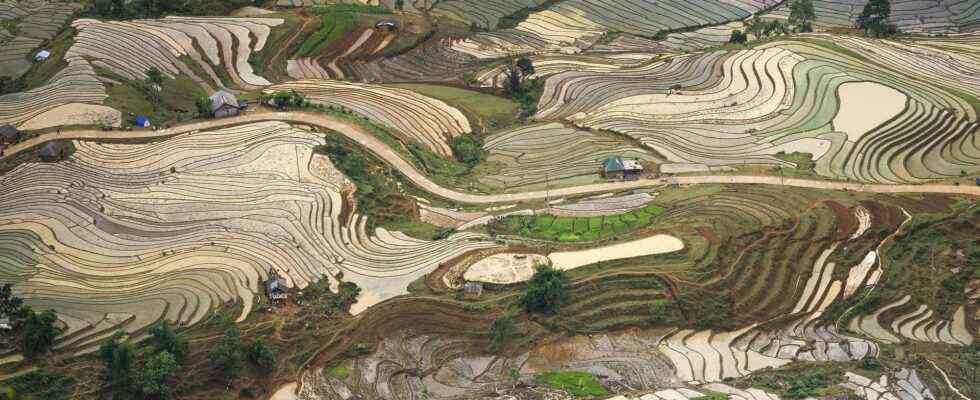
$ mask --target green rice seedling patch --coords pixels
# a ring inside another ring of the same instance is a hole
[[[565,390],[574,396],[600,396],[607,395],[608,391],[602,386],[599,383],[593,375],[585,372],[551,372],[538,375],[537,380],[542,384],[560,390]]]

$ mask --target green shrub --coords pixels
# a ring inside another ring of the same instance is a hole
[[[567,391],[574,396],[603,396],[608,394],[608,391],[597,381],[593,375],[585,372],[550,372],[542,374],[537,377],[538,382],[544,385],[557,389]]]

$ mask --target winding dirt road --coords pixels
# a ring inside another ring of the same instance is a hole
[[[127,131],[74,130],[41,135],[8,148],[1,159],[6,159],[31,148],[54,140],[91,140],[95,141],[162,138],[231,126],[264,121],[279,121],[311,125],[339,132],[375,154],[400,172],[410,181],[430,193],[456,202],[475,204],[510,203],[560,197],[670,185],[723,184],[756,184],[875,193],[926,193],[980,196],[980,187],[969,185],[958,186],[937,184],[919,185],[894,185],[870,184],[763,176],[734,175],[690,176],[644,179],[625,182],[599,183],[541,191],[487,195],[464,193],[443,187],[429,179],[387,145],[362,128],[352,123],[321,113],[255,111],[236,117],[193,123],[156,131],[145,130]]]

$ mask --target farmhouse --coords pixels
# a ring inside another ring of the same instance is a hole
[[[636,179],[643,172],[643,168],[637,160],[625,159],[619,156],[608,156],[602,163],[602,174],[605,179],[616,179],[627,180]]]
[[[235,96],[223,90],[216,92],[210,96],[211,108],[211,112],[212,116],[218,118],[236,116],[246,107],[246,103],[238,101]]]
[[[41,148],[39,154],[42,160],[49,161],[55,161],[61,158],[63,154],[64,148],[64,143],[56,141],[52,141],[44,144]]]
[[[41,62],[46,60],[50,57],[51,53],[49,51],[45,50],[41,50],[35,55],[34,60],[37,62]]]
[[[151,124],[150,120],[146,117],[141,115],[137,115],[134,120],[134,122],[135,126],[140,127],[147,128],[151,126]]]
[[[286,292],[288,288],[286,279],[282,277],[275,277],[266,282],[266,293],[270,302],[277,303],[286,300],[288,296]]]
[[[13,143],[16,141],[18,133],[17,129],[11,125],[7,124],[8,125],[0,125],[0,144],[9,143]]]

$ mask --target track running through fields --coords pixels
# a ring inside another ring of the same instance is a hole
[[[976,196],[980,197],[980,187],[965,185],[958,186],[941,184],[901,185],[870,184],[768,176],[734,175],[684,176],[621,182],[596,183],[548,190],[498,194],[474,194],[461,192],[441,186],[428,178],[386,144],[364,129],[353,123],[321,113],[256,111],[235,117],[186,124],[162,130],[109,131],[93,130],[71,130],[41,135],[9,147],[0,160],[12,158],[19,153],[50,141],[69,140],[104,141],[142,139],[157,139],[255,122],[276,121],[313,125],[340,133],[370,151],[393,167],[414,184],[434,195],[460,203],[481,204],[511,203],[596,193],[600,193],[670,185],[733,184],[750,184],[875,193],[905,193],[952,194]]]

